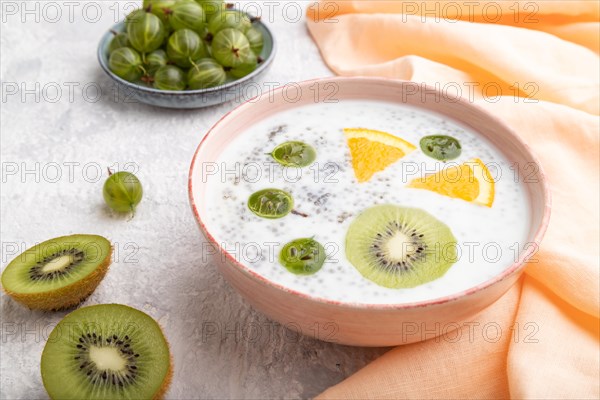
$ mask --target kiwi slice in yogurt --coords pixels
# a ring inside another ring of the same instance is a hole
[[[366,278],[382,286],[390,288],[411,288],[436,279],[444,275],[457,259],[456,240],[449,227],[422,209],[391,205],[377,205],[366,210],[357,216],[348,229],[345,242],[346,257],[355,268]]]

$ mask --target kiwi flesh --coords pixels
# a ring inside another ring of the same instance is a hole
[[[110,242],[103,236],[80,234],[60,237],[48,240],[30,248],[11,261],[2,273],[1,281],[4,291],[15,300],[32,309],[49,310],[57,310],[69,308],[77,305],[87,298],[96,288],[107,272],[111,261],[112,248]]]
[[[84,399],[88,400],[103,399],[159,399],[163,397],[170,383],[172,374],[172,366],[169,346],[160,326],[152,317],[136,309],[121,304],[102,304],[79,308],[66,316],[51,332],[43,351],[41,361],[41,373],[43,384],[51,399]]]
[[[448,226],[422,209],[385,204],[372,207],[359,214],[351,224],[346,235],[345,245],[346,257],[355,268],[366,278],[382,286],[390,288],[411,288],[436,279],[444,275],[457,260],[456,240]]]

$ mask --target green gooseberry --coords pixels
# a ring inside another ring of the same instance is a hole
[[[109,55],[115,50],[119,48],[125,47],[129,47],[130,45],[129,41],[128,36],[127,34],[123,32],[119,33],[115,32],[111,32],[115,35],[112,39],[109,45],[108,49],[108,53]]]
[[[163,23],[167,22],[168,17],[167,16],[170,11],[175,4],[177,4],[177,0],[143,0],[143,9],[148,12],[150,12],[160,18]]]
[[[190,29],[200,34],[202,33],[205,27],[206,17],[203,8],[197,3],[193,1],[187,2],[180,2],[173,6],[168,16],[170,24],[173,30],[186,29]]]
[[[238,30],[230,28],[222,30],[215,35],[212,41],[212,55],[222,66],[235,68],[245,63],[249,60],[252,53],[248,40],[242,32]]]
[[[279,144],[274,149],[269,155],[278,163],[286,167],[293,167],[300,168],[308,166],[316,160],[317,154],[315,148],[308,144],[300,141],[290,141]]]
[[[155,72],[154,76],[154,80],[153,84],[156,89],[170,91],[180,91],[184,90],[186,86],[185,73],[179,68],[175,66],[171,65],[166,65],[161,67]]]
[[[191,67],[194,60],[209,56],[208,51],[203,41],[197,33],[189,29],[180,29],[182,30],[175,31],[169,38],[167,45],[167,52],[169,59],[182,68],[187,68]]]
[[[106,203],[112,210],[119,212],[134,212],[136,207],[141,201],[143,194],[142,186],[139,180],[134,174],[124,171],[114,173],[113,172],[105,182],[103,189],[103,196]]]
[[[148,53],[160,47],[164,40],[166,33],[166,31],[160,19],[154,14],[144,12],[144,14],[131,20],[127,25],[127,34],[132,47],[142,53]]]
[[[262,51],[264,44],[264,39],[261,30],[253,26],[245,32],[245,34],[250,44],[250,47],[254,53],[258,56]]]
[[[237,79],[244,77],[252,72],[256,69],[258,64],[258,60],[254,53],[250,52],[240,65],[237,66],[230,69],[229,72],[231,76]]]
[[[108,65],[110,70],[122,79],[133,82],[141,78],[144,73],[141,56],[134,49],[127,47],[123,47],[113,51],[110,55]]]
[[[127,31],[127,28],[132,22],[141,20],[147,13],[144,9],[136,9],[127,15],[125,19],[125,25]]]
[[[209,20],[216,14],[222,10],[226,10],[227,6],[224,0],[195,0],[203,9],[205,13],[207,20]]]
[[[256,69],[257,64],[244,64],[236,68],[234,68],[229,71],[232,77],[239,79],[244,77],[248,75]]]
[[[224,29],[231,28],[236,29],[243,33],[250,29],[252,25],[250,18],[245,13],[235,10],[226,10],[218,13],[213,16],[208,23],[208,32],[214,36]]]
[[[213,59],[209,58],[204,58],[194,62],[194,65],[189,69],[187,77],[188,87],[193,90],[213,87],[221,85],[226,82],[226,73],[223,67]]]
[[[161,67],[167,65],[168,61],[168,57],[164,49],[159,49],[150,53],[145,56],[145,63],[147,71],[151,76]]]
[[[438,160],[445,161],[455,159],[460,156],[462,150],[460,142],[453,137],[444,135],[432,135],[423,137],[420,141],[420,147],[425,154],[430,157]]]
[[[322,267],[326,259],[326,253],[323,246],[312,238],[302,238],[291,241],[282,247],[279,256],[279,261],[288,271],[298,275],[311,275],[319,271]]]
[[[279,189],[263,189],[252,194],[248,200],[248,208],[255,214],[260,217],[270,219],[276,219],[284,217],[291,212],[294,203],[291,194]]]

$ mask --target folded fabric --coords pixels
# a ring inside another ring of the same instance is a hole
[[[600,66],[599,57],[600,3],[593,1],[483,2],[424,1],[323,1],[308,8],[307,25],[325,61],[336,74],[350,76],[383,76],[429,84],[467,98],[503,119],[527,142],[540,159],[550,185],[553,198],[552,216],[542,247],[527,267],[525,276],[501,299],[460,330],[441,338],[395,348],[345,381],[325,391],[320,399],[439,398],[551,398],[600,399],[600,370],[599,312],[600,304],[599,226]],[[499,336],[490,337],[490,325],[499,331]]]

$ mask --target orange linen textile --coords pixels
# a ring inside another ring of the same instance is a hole
[[[322,1],[308,7],[307,21],[309,30],[329,67],[337,74],[347,76],[383,76],[425,83],[470,99],[506,121],[533,149],[540,159],[552,189],[553,203],[551,222],[541,248],[527,268],[525,277],[500,300],[462,328],[441,338],[395,348],[351,377],[321,394],[320,399],[484,398],[583,399],[600,399],[599,306],[600,302],[599,229],[599,150],[600,66],[599,61],[600,3],[596,1],[486,1],[482,2],[428,1]]]

